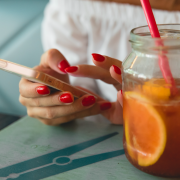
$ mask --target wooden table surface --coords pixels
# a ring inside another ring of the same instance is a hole
[[[86,119],[87,120],[81,119],[56,127],[48,126],[41,123],[37,120],[27,116],[0,131],[0,180],[6,180],[10,179],[19,180],[34,180],[38,179],[55,180],[133,180],[169,180],[172,178],[163,178],[157,177],[141,172],[129,163],[124,154],[122,139],[123,133],[123,127],[121,126],[111,125],[107,120],[103,120],[101,116],[93,116]],[[178,180],[175,178],[171,180]]]

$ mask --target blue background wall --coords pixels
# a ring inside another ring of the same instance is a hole
[[[42,19],[43,17],[43,12],[45,7],[49,0],[0,0],[0,58],[8,60],[17,63],[30,67],[34,67],[35,65],[39,64],[40,58],[43,52],[40,33]],[[26,114],[26,108],[22,106],[19,102],[19,84],[20,78],[12,74],[0,70],[0,113],[5,113],[17,115],[21,115],[22,116]]]

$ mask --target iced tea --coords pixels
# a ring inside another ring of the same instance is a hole
[[[169,87],[165,84],[164,79],[154,79],[142,83],[138,83],[135,87],[124,90],[123,97],[123,107],[124,129],[124,135],[123,142],[126,155],[128,159],[134,166],[143,171],[154,175],[168,177],[180,177],[180,98],[179,93],[175,96],[172,97]],[[176,79],[176,84],[179,85],[180,81]]]

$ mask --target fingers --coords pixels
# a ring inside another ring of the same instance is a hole
[[[122,117],[123,113],[122,107],[119,102],[120,101],[117,101],[110,104],[112,105],[111,108],[101,112],[101,114],[109,120],[112,124],[116,124],[119,125],[123,124],[123,115]]]
[[[116,59],[105,56],[104,56],[97,54],[92,54],[93,58],[93,61],[96,66],[88,65],[84,65],[72,66],[65,69],[66,72],[71,75],[77,77],[85,77],[102,80],[103,81],[106,83],[114,85],[117,90],[120,90],[121,88],[122,79],[121,74],[121,70],[122,62]]]
[[[110,67],[113,65],[114,65],[120,68],[122,67],[122,62],[119,60],[106,56],[105,56],[98,54],[93,53],[92,56],[93,63],[97,66],[98,66],[109,71]]]
[[[30,114],[32,114],[36,116],[43,117],[46,119],[52,119],[64,116],[68,116],[67,115],[82,111],[83,110],[89,108],[95,104],[96,100],[96,98],[94,96],[90,95],[86,95],[76,100],[74,103],[67,106],[59,107],[60,106],[46,107],[30,107]]]
[[[77,66],[72,66],[65,69],[66,72],[71,75],[77,77],[86,77],[95,79],[99,79],[109,84],[117,84],[117,80],[116,82],[111,76],[108,69],[108,72],[107,70],[100,67],[89,65],[79,65]]]
[[[110,68],[110,70],[109,70],[112,77],[117,81],[122,84],[122,81],[121,72],[120,68],[114,65],[113,64]]]
[[[105,56],[98,54],[94,54],[96,53],[92,54],[92,59],[95,65],[104,69],[108,71],[110,71],[111,76],[117,81],[117,82],[113,84],[116,88],[118,90],[122,89],[121,88],[122,80],[121,74],[122,62],[116,59],[106,56]],[[120,83],[117,83],[118,82]]]
[[[45,107],[50,106],[67,105],[72,104],[74,102],[74,98],[72,94],[69,92],[60,92],[53,94],[46,97],[47,96],[43,97],[29,98],[24,98],[24,97],[20,95],[19,99],[20,103],[24,105],[24,106],[33,107]]]
[[[50,94],[50,91],[48,87],[39,83],[34,83],[27,80],[23,78],[20,81],[19,85],[19,89],[20,93],[23,97],[30,98],[37,97],[46,96]]]
[[[29,108],[28,111],[28,115],[35,118],[39,119],[42,123],[49,125],[57,125],[68,122],[74,119],[81,118],[93,115],[100,114],[100,113],[109,109],[111,109],[112,106],[110,102],[103,101],[99,101],[101,102],[98,102],[89,108],[87,110],[87,108],[82,110],[81,108],[77,111],[71,114],[68,113],[67,115],[63,114],[61,110],[61,116],[57,116],[53,113],[55,113],[55,111],[51,109],[41,109],[43,112],[41,116],[39,113],[37,115],[35,111],[34,110],[36,109]],[[37,108],[36,110],[38,110]]]
[[[66,59],[58,50],[54,49],[50,49],[41,56],[41,60],[40,65],[44,67],[45,68],[50,68],[57,72],[61,74],[66,74],[65,69],[70,66],[67,60]]]

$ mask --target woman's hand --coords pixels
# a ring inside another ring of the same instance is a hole
[[[102,106],[104,106],[104,111],[99,112],[108,119],[114,124],[121,124],[123,123],[122,112],[122,94],[121,85],[122,81],[121,74],[121,68],[122,64],[119,60],[97,54],[92,54],[93,58],[92,60],[96,66],[86,65],[82,65],[74,66],[67,68],[66,67],[66,72],[70,75],[74,76],[87,77],[95,79],[99,79],[105,82],[106,83],[113,85],[117,90],[117,101],[112,103],[108,102]]]
[[[52,125],[58,125],[70,121],[74,119],[97,114],[101,113],[107,109],[111,107],[111,103],[104,100],[100,97],[85,89],[81,88],[87,92],[87,94],[76,100],[74,100],[73,95],[69,92],[57,92],[53,94],[50,94],[50,89],[46,86],[39,83],[34,83],[22,78],[19,85],[20,95],[19,100],[27,109],[27,114],[31,117],[37,118],[38,119],[45,124]],[[65,82],[69,83],[69,79],[65,69],[71,66],[69,64],[63,55],[57,50],[51,49],[42,55],[40,65],[34,68],[51,75]]]

